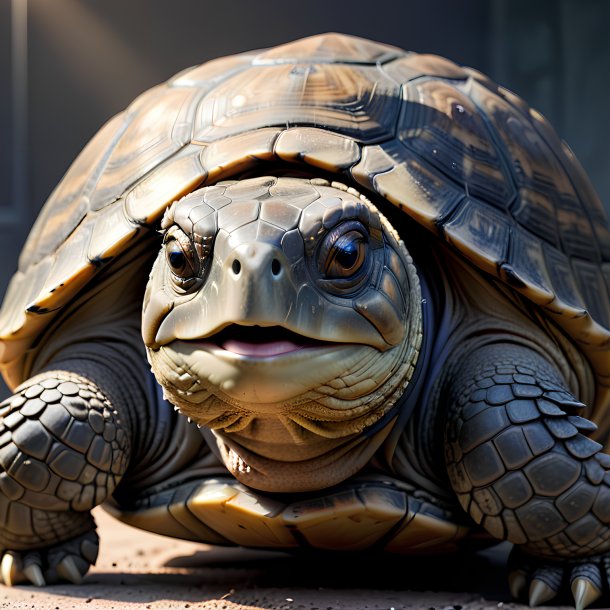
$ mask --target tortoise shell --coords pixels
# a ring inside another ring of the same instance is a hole
[[[23,354],[60,308],[66,306],[103,266],[126,249],[147,229],[155,228],[167,205],[199,186],[213,183],[269,161],[303,163],[329,171],[384,197],[464,255],[480,269],[499,278],[542,309],[585,352],[597,376],[597,418],[607,408],[610,391],[610,229],[604,209],[576,158],[543,117],[514,95],[477,72],[432,55],[420,55],[351,36],[332,34],[311,37],[267,50],[218,59],[186,71],[140,96],[122,113],[110,120],[83,150],[46,203],[29,236],[0,313],[0,365],[11,386],[23,380]]]

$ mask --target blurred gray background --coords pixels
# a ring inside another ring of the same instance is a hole
[[[607,145],[610,132],[610,114],[607,101],[610,88],[610,0],[358,0],[344,1],[233,0],[227,1],[185,0],[0,0],[0,237],[2,244],[0,263],[0,295],[13,272],[21,246],[40,207],[82,147],[108,118],[124,108],[137,94],[187,67],[217,56],[273,45],[323,31],[338,31],[364,36],[415,51],[437,53],[480,70],[514,91],[547,116],[579,156],[606,206],[610,206],[610,152]]]

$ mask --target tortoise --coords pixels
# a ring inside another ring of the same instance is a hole
[[[98,543],[90,510],[99,503],[128,524],[170,536],[221,545],[420,554],[445,553],[503,540],[514,543],[509,574],[511,592],[535,605],[547,602],[569,585],[579,610],[607,592],[610,561],[610,457],[604,451],[610,427],[610,228],[601,203],[573,154],[539,113],[480,73],[433,55],[421,55],[356,37],[327,33],[269,49],[215,60],[186,71],[137,98],[127,110],[109,121],[85,148],[47,201],[29,236],[0,312],[2,373],[15,394],[2,403],[0,439],[0,570],[4,584],[79,581],[97,557]]]

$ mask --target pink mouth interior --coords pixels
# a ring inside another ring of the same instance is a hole
[[[228,340],[219,345],[225,350],[242,355],[257,357],[265,357],[274,356],[291,352],[302,348],[303,346],[290,341],[275,341],[258,344],[249,343],[237,340]]]
[[[271,357],[296,351],[309,346],[318,345],[322,342],[299,335],[281,327],[276,326],[272,327],[244,326],[233,324],[209,339],[223,349],[236,354],[253,357]]]

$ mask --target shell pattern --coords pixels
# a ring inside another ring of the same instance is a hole
[[[603,207],[573,154],[544,118],[511,93],[479,73],[436,56],[408,53],[393,47],[345,35],[329,34],[312,37],[270,49],[215,60],[181,73],[137,98],[125,111],[109,121],[81,153],[48,200],[30,234],[0,313],[0,365],[10,384],[20,383],[21,360],[25,350],[59,309],[68,304],[102,266],[125,250],[148,228],[155,228],[167,205],[200,185],[211,184],[264,162],[304,163],[337,174],[341,180],[380,194],[452,246],[482,270],[501,279],[544,310],[588,356],[598,380],[598,410],[610,403],[610,228]]]

